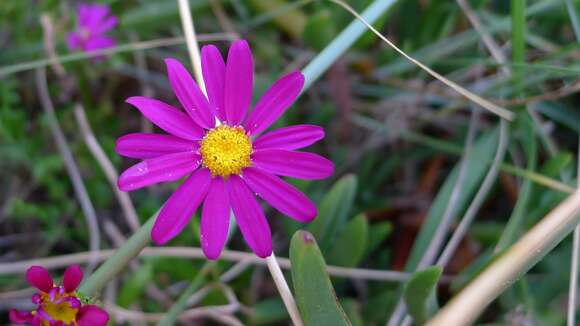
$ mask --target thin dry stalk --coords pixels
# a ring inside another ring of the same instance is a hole
[[[55,114],[54,107],[48,89],[45,68],[40,68],[36,70],[36,84],[42,107],[46,114],[53,138],[55,139],[57,147],[63,158],[66,170],[71,180],[75,194],[79,202],[87,223],[89,231],[89,244],[90,252],[88,261],[89,265],[86,272],[88,274],[93,270],[97,262],[97,257],[100,247],[100,232],[96,213],[87,191],[84,185],[80,171],[75,161],[71,150],[61,129]]]
[[[398,53],[426,72],[469,100],[494,113],[504,119],[511,121],[514,119],[514,113],[487,100],[471,92],[436,72],[424,64],[410,56],[405,52],[399,48],[381,33],[377,30],[355,11],[354,9],[344,2],[340,0],[328,0],[339,5],[349,12],[354,16],[383,41]]]
[[[83,106],[79,103],[77,103],[74,109],[75,117],[85,143],[103,171],[115,194],[124,214],[127,224],[133,232],[139,229],[140,225],[138,217],[134,206],[130,198],[128,193],[122,192],[118,189],[117,183],[118,177],[118,173],[113,165],[100,145],[91,128],[89,123]]]
[[[15,262],[0,263],[0,275],[19,273],[23,273],[31,265],[41,265],[48,269],[52,269],[61,268],[69,265],[83,263],[89,260],[90,253],[86,252],[58,256],[54,257],[33,259]],[[410,274],[402,272],[340,267],[328,265],[326,270],[331,276],[359,279],[394,282],[403,282],[409,279]],[[191,247],[147,247],[140,253],[140,257],[176,257],[194,259],[206,259],[201,248]],[[227,261],[246,261],[254,265],[266,266],[266,260],[257,257],[251,253],[229,250],[224,250],[220,258]],[[96,257],[97,261],[102,261],[112,256],[115,250],[102,250],[97,252]],[[289,258],[277,258],[281,268],[288,269],[291,267]],[[442,282],[448,282],[452,279],[444,275]]]
[[[506,153],[509,137],[509,129],[505,120],[500,120],[500,133],[498,147],[493,161],[488,172],[485,177],[481,186],[460,222],[439,258],[436,264],[439,266],[444,267],[448,264],[464,236],[467,232],[477,213],[488,193],[495,181],[499,171],[499,167]]]
[[[472,150],[476,132],[478,128],[479,112],[473,107],[467,136],[464,147],[464,154],[460,162],[458,176],[450,195],[449,201],[441,219],[429,244],[426,250],[418,264],[416,270],[420,270],[432,264],[435,260],[444,242],[449,229],[455,217],[458,206],[458,202],[464,187],[470,155]],[[401,298],[397,307],[387,325],[399,325],[401,319],[406,314],[406,308]],[[411,318],[407,316],[403,321],[403,325],[407,326],[411,324]]]
[[[484,45],[485,45],[492,56],[499,64],[505,64],[507,60],[504,54],[494,40],[491,35],[484,26],[479,19],[469,3],[464,0],[457,0],[457,2],[470,22],[471,24],[481,37]],[[503,66],[502,70],[507,76],[511,75],[511,70],[507,67]]]

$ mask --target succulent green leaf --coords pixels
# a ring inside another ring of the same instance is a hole
[[[347,267],[352,267],[357,266],[363,257],[367,247],[369,227],[367,220],[364,214],[360,214],[347,223],[346,227],[338,236],[328,255],[328,260],[329,264]]]
[[[336,238],[337,233],[345,226],[349,213],[353,205],[357,187],[357,178],[353,175],[346,175],[336,182],[329,192],[324,198],[319,208],[319,216],[309,225],[308,230],[317,239],[319,239],[320,247],[323,252],[327,252],[327,250]]]
[[[304,322],[305,326],[332,325],[352,325],[340,304],[326,270],[326,265],[323,257],[312,234],[305,231],[297,231],[292,238],[290,248],[290,254],[292,277],[297,304]]]
[[[327,44],[331,42],[336,33],[336,29],[335,22],[331,16],[330,12],[327,10],[320,10],[308,18],[308,20],[304,28],[303,35],[304,40],[307,45],[318,51],[322,50]]]
[[[424,324],[436,311],[438,308],[436,296],[436,287],[442,273],[442,268],[433,266],[418,272],[414,273],[410,279],[406,284],[404,288],[404,298],[408,311],[416,325]]]

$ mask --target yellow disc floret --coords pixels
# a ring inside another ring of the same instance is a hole
[[[57,293],[52,296],[46,293],[41,293],[42,306],[44,311],[49,317],[55,321],[60,321],[67,325],[77,325],[76,320],[77,315],[80,309],[77,307],[73,307],[68,299],[76,295],[73,293]],[[44,326],[48,326],[49,322],[43,320],[42,325]]]
[[[240,174],[242,169],[251,165],[250,156],[252,152],[252,144],[249,137],[242,127],[233,127],[221,125],[211,130],[210,130],[200,142],[201,147],[200,151],[202,158],[202,165],[210,170],[212,176],[218,176],[227,177],[233,174]]]

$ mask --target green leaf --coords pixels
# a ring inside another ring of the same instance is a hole
[[[343,309],[339,303],[335,293],[334,289],[326,271],[326,265],[315,239],[309,232],[303,231],[297,231],[292,238],[290,248],[290,254],[292,278],[297,304],[304,322],[306,326],[329,325],[351,325]]]
[[[418,272],[414,273],[404,287],[404,298],[408,311],[416,325],[424,324],[436,311],[438,307],[436,296],[436,289],[437,283],[442,273],[442,268],[434,266]]]
[[[322,50],[325,46],[331,42],[336,32],[335,20],[334,22],[329,11],[323,9],[310,16],[304,28],[303,35],[303,39],[308,46],[318,51]]]
[[[347,218],[353,204],[357,187],[357,178],[353,175],[345,175],[338,181],[334,185],[327,195],[323,199],[319,209],[319,216],[308,226],[308,231],[312,233],[315,238],[319,239],[320,245],[323,252],[327,252],[327,250],[334,241],[337,232],[341,230],[346,223]]]
[[[250,325],[259,325],[276,323],[280,323],[288,319],[288,314],[283,303],[281,299],[277,298],[272,298],[256,303],[253,307],[253,313],[251,316]]]
[[[340,299],[341,303],[345,311],[353,326],[363,326],[364,322],[360,312],[361,307],[357,300],[352,298],[348,298],[344,299]]]
[[[388,221],[383,221],[385,222],[373,223],[369,229],[367,251],[366,249],[368,255],[378,248],[381,243],[390,235],[393,229],[392,223]]]
[[[358,265],[365,252],[368,240],[368,234],[369,228],[367,220],[364,214],[359,214],[348,223],[344,229],[339,235],[327,258],[329,264],[347,267],[353,267]]]
[[[120,306],[127,308],[133,303],[139,299],[146,285],[152,280],[153,276],[153,271],[152,264],[148,263],[142,266],[136,271],[134,275],[127,280],[124,284],[119,294],[118,302]]]

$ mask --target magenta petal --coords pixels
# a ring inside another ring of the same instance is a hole
[[[208,259],[218,259],[226,241],[229,227],[229,216],[230,208],[228,196],[223,179],[219,177],[213,179],[203,205],[200,230],[201,236],[201,245],[204,253]]]
[[[227,59],[225,82],[225,110],[227,121],[229,125],[238,125],[242,122],[243,118],[251,103],[253,83],[253,61],[251,52],[248,43],[244,40],[240,40],[233,43],[230,48]]]
[[[126,100],[126,102],[136,107],[146,118],[159,127],[169,133],[178,137],[190,140],[200,140],[204,135],[204,131],[190,119],[187,115],[175,108],[167,104],[157,100],[145,97],[131,97]]]
[[[244,124],[244,125],[249,134],[258,134],[269,127],[273,123],[290,107],[302,90],[304,83],[304,77],[301,72],[293,72],[277,80],[266,92],[260,99]]]
[[[28,283],[39,290],[43,292],[48,293],[52,289],[54,285],[53,280],[48,271],[44,267],[38,266],[31,266],[26,273],[26,278]]]
[[[199,147],[199,143],[170,135],[141,133],[135,133],[131,134],[125,135],[117,139],[116,144],[115,151],[122,156],[141,159],[153,158],[172,153],[183,152],[190,152],[197,151]]]
[[[118,24],[118,20],[117,17],[113,16],[109,16],[93,28],[92,32],[96,34],[101,34],[105,33],[113,28]]]
[[[208,169],[202,168],[194,173],[185,181],[180,185],[163,206],[156,220],[151,232],[152,239],[157,245],[162,245],[169,241],[180,233],[190,220],[201,202],[205,197],[211,182],[211,176]]]
[[[66,269],[63,278],[63,286],[66,292],[72,292],[76,290],[82,280],[83,276],[83,274],[82,270],[79,265],[72,265]]]
[[[13,309],[12,308],[9,312],[9,318],[12,323],[20,325],[32,323],[33,315],[29,312],[20,311]]]
[[[183,107],[195,123],[204,128],[209,129],[213,128],[215,125],[215,119],[213,109],[202,92],[197,84],[183,65],[179,61],[170,58],[165,60],[166,65],[170,82],[173,90]]]
[[[104,49],[109,48],[115,45],[116,43],[115,39],[110,37],[104,36],[93,36],[89,38],[89,39],[84,45],[84,50],[86,51],[90,51]]]
[[[105,4],[87,4],[86,14],[83,18],[83,25],[92,29],[102,23],[103,19],[110,15],[110,9],[109,5]]]
[[[77,316],[77,322],[79,326],[106,326],[109,320],[109,316],[107,312],[99,307],[95,305],[84,305],[80,310]]]
[[[308,146],[323,138],[324,138],[324,129],[315,125],[295,125],[274,130],[258,137],[253,144],[253,148],[256,150],[269,149],[278,149],[293,150],[303,148]]]
[[[67,47],[71,50],[75,50],[80,48],[81,46],[81,41],[77,33],[75,32],[71,32],[67,34],[66,39]]]
[[[90,20],[91,12],[91,5],[85,4],[79,4],[78,9],[78,17],[79,25],[84,25]]]
[[[263,211],[253,194],[243,180],[238,175],[231,175],[228,181],[227,185],[231,206],[237,221],[239,227],[245,240],[256,255],[262,258],[268,257],[272,252],[272,243],[271,232],[267,221]]]
[[[120,191],[132,191],[150,185],[162,182],[174,181],[195,170],[200,165],[200,156],[192,152],[183,152],[164,155],[156,158],[148,159],[134,165],[123,172],[119,178],[118,184]]]
[[[272,206],[284,214],[301,222],[310,222],[317,216],[317,209],[313,202],[309,199],[301,192],[293,186],[273,175],[257,168],[250,167],[243,170],[243,176],[244,180],[251,189]]]
[[[223,59],[217,47],[213,45],[205,45],[201,51],[201,62],[204,81],[206,85],[207,94],[210,101],[214,107],[216,115],[220,120],[225,122],[226,118],[224,110],[224,96],[226,67]]]
[[[263,169],[277,175],[286,176],[302,179],[323,179],[332,175],[334,168],[334,164],[326,158],[313,153],[292,151],[275,149],[257,150],[252,155],[252,161],[255,166]]]

